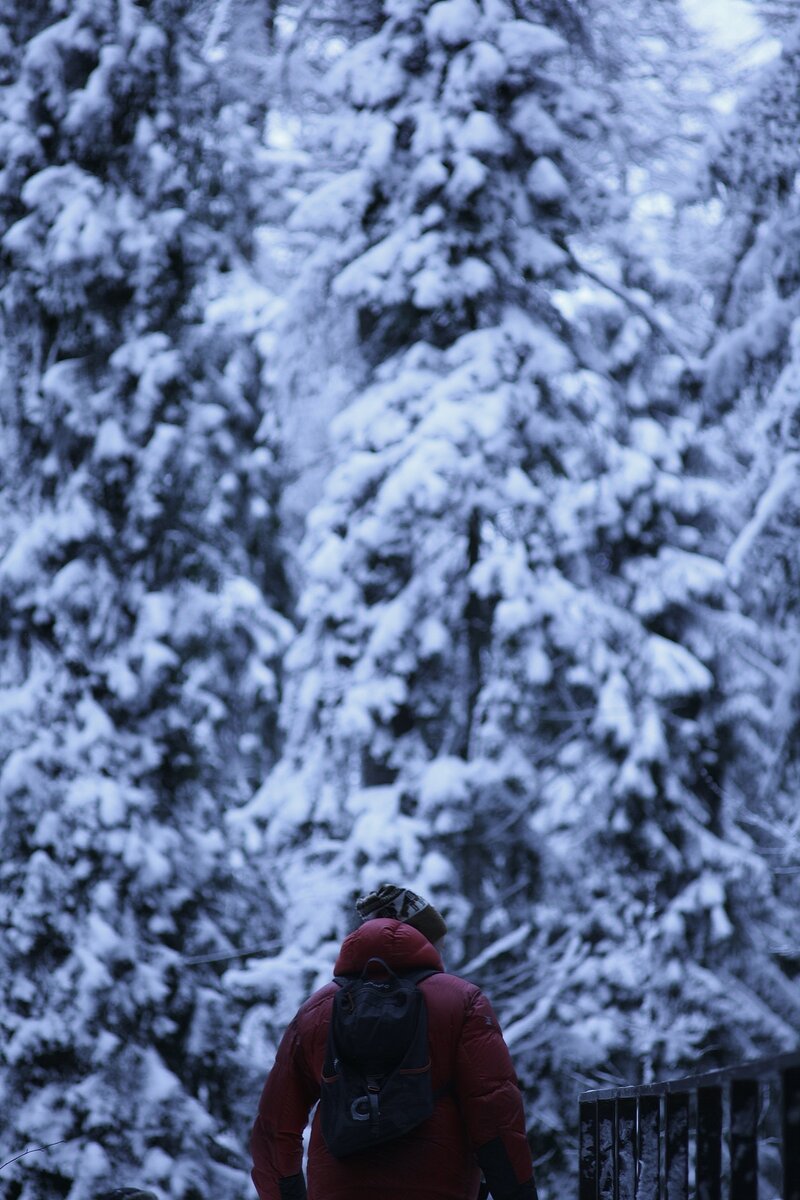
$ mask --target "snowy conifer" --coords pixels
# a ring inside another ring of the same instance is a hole
[[[782,52],[752,80],[709,161],[709,182],[722,199],[719,229],[721,279],[715,311],[716,324],[706,361],[704,445],[727,491],[724,554],[734,613],[729,644],[728,709],[737,752],[732,757],[729,779],[744,822],[773,869],[782,905],[776,904],[771,944],[775,959],[753,974],[753,988],[762,995],[784,996],[797,969],[797,947],[781,916],[796,910],[798,846],[796,818],[797,796],[798,642],[797,599],[800,592],[797,546],[798,496],[798,398],[800,394],[800,260],[796,233],[800,216],[797,187],[798,168],[800,25],[788,12],[777,25],[784,38]]]
[[[771,1005],[751,991],[752,929],[773,929],[772,884],[764,859],[725,792],[729,728],[721,682],[729,626],[719,513],[725,487],[696,470],[695,370],[668,320],[609,247],[585,263],[580,249],[609,218],[608,207],[588,202],[587,139],[608,136],[599,75],[591,88],[581,40],[514,4],[393,0],[378,31],[360,42],[334,67],[332,86],[347,104],[338,118],[338,149],[351,151],[352,166],[301,202],[292,223],[326,239],[331,293],[359,330],[365,380],[333,424],[334,471],[308,520],[300,611],[304,629],[289,653],[285,755],[245,814],[263,823],[264,853],[279,856],[288,905],[284,957],[235,978],[243,989],[286,968],[279,1011],[289,1014],[305,971],[323,979],[355,894],[384,878],[409,880],[444,909],[452,927],[447,960],[485,981],[500,1003],[509,1041],[531,1096],[538,1148],[553,1152],[554,1182],[570,1165],[563,1131],[573,1122],[574,1073],[617,1072],[624,1078],[703,1060],[705,1054],[790,1043],[798,999],[789,989]]]
[[[8,1167],[3,1182],[19,1200],[86,1199],[102,1184],[150,1183],[177,1197],[245,1195],[249,1189],[243,1132],[256,1083],[240,1053],[236,1005],[221,994],[218,967],[200,961],[264,941],[273,926],[268,897],[248,894],[247,875],[227,844],[223,815],[262,778],[275,753],[276,670],[288,628],[273,606],[287,599],[275,521],[276,433],[263,407],[256,351],[228,322],[210,320],[208,305],[247,251],[257,173],[242,114],[222,110],[183,24],[182,3],[53,2],[3,6],[4,84],[0,105],[2,259],[0,263],[2,474],[0,530],[0,833],[2,844],[0,1015],[3,1160],[31,1144],[64,1143]]]

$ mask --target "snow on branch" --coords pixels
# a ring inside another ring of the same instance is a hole
[[[795,487],[800,463],[800,453],[792,452],[782,459],[768,487],[759,499],[752,517],[738,535],[728,552],[725,562],[729,577],[735,584],[740,578],[744,561],[755,542],[771,519],[778,513],[785,497]]]
[[[692,360],[686,348],[679,343],[654,312],[626,289],[608,280],[580,261],[570,246],[563,242],[562,247],[566,252],[574,269],[615,295],[644,319],[656,335],[662,338],[667,347],[688,366],[695,370],[697,364]]]
[[[202,48],[203,57],[209,62],[214,59],[217,46],[229,22],[231,5],[231,0],[218,0],[212,16]]]
[[[467,975],[482,968],[489,962],[524,942],[531,933],[531,927],[529,923],[525,923],[497,940],[483,950],[475,957],[458,969],[459,973]]]

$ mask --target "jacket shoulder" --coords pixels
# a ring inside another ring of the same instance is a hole
[[[331,981],[319,989],[304,1001],[298,1010],[294,1020],[297,1025],[303,1026],[314,1021],[330,1007],[333,998],[340,988],[335,982]]]
[[[482,995],[481,989],[475,984],[460,976],[441,971],[427,977],[423,982],[422,986],[434,986],[453,995],[457,995],[470,1002]]]
[[[419,985],[425,996],[430,1011],[447,1011],[451,1016],[458,1014],[462,1019],[466,1019],[470,1011],[484,994],[476,985],[461,977],[445,972],[439,972],[424,979]]]

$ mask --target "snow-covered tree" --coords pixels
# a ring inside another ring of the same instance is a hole
[[[262,398],[259,355],[215,302],[249,255],[259,173],[252,136],[240,110],[223,107],[190,36],[180,0],[2,4],[0,126],[2,246],[0,261],[0,441],[0,837],[2,844],[0,987],[2,1159],[32,1144],[63,1143],[6,1168],[3,1193],[21,1200],[83,1199],[103,1184],[150,1183],[174,1198],[248,1195],[244,1140],[256,1079],[241,1052],[240,1013],[220,989],[218,966],[205,961],[265,942],[275,922],[268,890],[229,849],[223,814],[250,793],[275,758],[279,660],[286,637],[286,585],[277,519],[277,431]]]
[[[333,424],[333,472],[308,520],[300,611],[303,629],[288,655],[284,757],[240,820],[246,831],[261,823],[264,854],[278,858],[286,903],[283,952],[272,961],[229,976],[230,986],[251,997],[270,987],[259,1020],[278,1027],[315,977],[325,978],[353,896],[384,878],[405,878],[435,899],[452,925],[448,961],[485,982],[500,1005],[508,1038],[530,1096],[536,1149],[552,1156],[552,1195],[567,1186],[577,1076],[636,1075],[793,1040],[799,1006],[796,990],[757,996],[752,983],[767,955],[757,937],[788,926],[759,847],[725,789],[731,746],[724,663],[731,630],[720,511],[726,493],[697,452],[697,373],[664,309],[641,284],[665,275],[601,245],[584,257],[598,230],[622,226],[610,155],[603,154],[606,197],[593,193],[587,145],[613,135],[602,70],[585,50],[593,6],[579,28],[558,27],[548,5],[390,0],[377,26],[332,69],[338,154],[351,163],[299,203],[291,223],[320,239],[304,277],[319,286],[319,306],[360,349],[346,405]]]
[[[778,6],[768,14],[783,35],[783,52],[758,75],[743,96],[709,162],[708,180],[720,210],[721,277],[703,395],[706,429],[702,440],[727,489],[725,562],[737,613],[729,648],[731,726],[740,749],[730,771],[730,783],[749,828],[770,861],[785,902],[796,909],[799,844],[796,816],[798,787],[797,726],[800,701],[798,670],[800,574],[798,568],[798,398],[800,394],[800,256],[797,237],[800,112],[800,28],[796,16]],[[797,977],[797,941],[778,928],[771,941],[785,972],[764,971],[764,987],[785,988],[784,974]]]

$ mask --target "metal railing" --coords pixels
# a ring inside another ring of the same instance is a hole
[[[691,1194],[698,1200],[758,1200],[760,1176],[764,1184],[762,1200],[800,1200],[800,1052],[654,1084],[587,1091],[579,1096],[580,1145],[579,1158],[579,1200],[686,1200]]]

